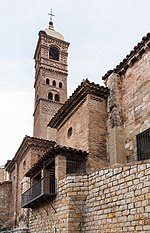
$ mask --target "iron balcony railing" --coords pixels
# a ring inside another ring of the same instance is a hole
[[[33,205],[33,201],[34,202],[38,199],[46,195],[46,196],[50,196],[50,195],[54,196],[55,194],[55,178],[53,177],[48,178],[50,179],[46,178],[42,178],[33,185],[32,187],[22,194],[22,207],[29,207]]]

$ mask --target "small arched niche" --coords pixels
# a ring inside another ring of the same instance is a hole
[[[48,98],[49,100],[53,100],[53,93],[51,92],[48,93]]]
[[[55,101],[60,102],[60,95],[59,94],[55,94]]]
[[[47,77],[46,79],[46,84],[49,85],[50,83],[50,81]]]

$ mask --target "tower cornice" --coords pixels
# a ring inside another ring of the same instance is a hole
[[[42,30],[40,31],[39,32],[39,36],[37,44],[34,55],[33,59],[34,58],[35,60],[36,56],[37,53],[39,48],[40,48],[39,44],[40,45],[41,40],[45,38],[49,40],[51,40],[51,42],[55,41],[55,45],[58,41],[58,43],[65,44],[67,47],[68,48],[70,44],[69,42],[62,40],[59,39],[46,34],[46,32]],[[42,43],[41,47],[43,45]]]

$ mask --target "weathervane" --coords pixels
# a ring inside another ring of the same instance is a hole
[[[51,7],[51,12],[47,14],[50,16],[50,20],[52,23],[52,17],[55,16],[52,12],[52,8]]]

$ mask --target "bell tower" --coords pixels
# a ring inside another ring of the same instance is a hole
[[[54,129],[47,127],[48,123],[62,105],[63,105],[67,98],[67,84],[68,68],[67,64],[68,52],[69,43],[65,41],[63,36],[58,32],[55,31],[53,26],[52,17],[51,17],[48,28],[44,30],[39,32],[39,36],[36,48],[34,57],[35,61],[35,81],[34,85],[35,91],[34,115],[34,123],[33,136],[39,138],[51,140],[56,140],[55,135],[56,133]],[[53,16],[51,12],[50,16],[52,16]]]

